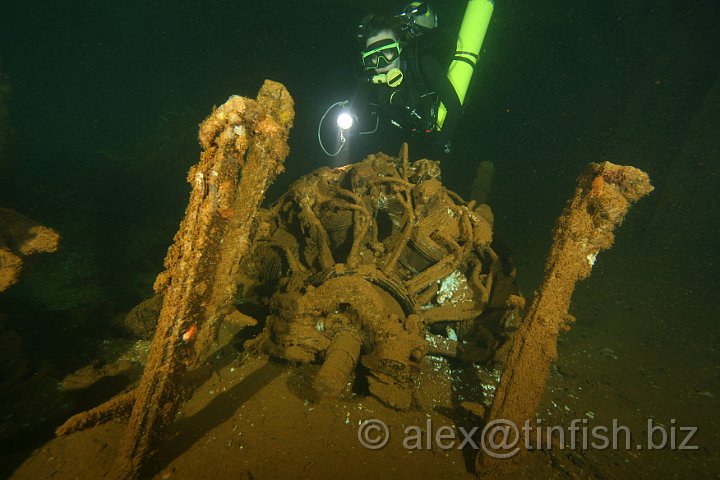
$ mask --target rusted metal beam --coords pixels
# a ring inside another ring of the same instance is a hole
[[[560,332],[569,328],[568,310],[575,284],[590,275],[597,253],[613,246],[615,228],[621,224],[630,206],[653,190],[647,174],[635,168],[605,162],[600,164],[591,163],[580,177],[575,194],[558,220],[553,233],[553,242],[545,268],[545,279],[528,312],[519,327],[491,407],[485,420],[488,425],[495,421],[502,421],[498,430],[487,432],[495,441],[487,444],[501,445],[509,443],[513,440],[502,436],[514,433],[504,428],[511,422],[520,430],[528,419],[532,422],[544,390],[550,365],[557,359],[557,338]],[[506,458],[509,451],[479,453],[476,460],[477,475],[482,478],[507,478],[519,466],[524,450],[524,442],[519,439],[515,445],[519,450],[510,458]]]
[[[193,188],[184,218],[165,259],[166,270],[155,281],[155,290],[164,294],[163,305],[143,376],[137,389],[126,435],[111,475],[116,478],[125,479],[144,477],[151,473],[158,449],[186,394],[182,388],[182,376],[191,367],[196,366],[210,352],[221,318],[231,312],[232,300],[236,293],[237,269],[256,232],[253,221],[268,187],[282,170],[284,161],[289,151],[287,140],[294,116],[293,102],[284,85],[266,80],[255,100],[237,96],[230,97],[226,103],[215,110],[200,126],[199,138],[203,149],[199,163],[190,169],[188,180]]]

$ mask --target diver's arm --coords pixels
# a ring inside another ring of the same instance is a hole
[[[351,100],[349,106],[350,110],[355,118],[358,126],[353,128],[353,132],[367,132],[375,130],[378,112],[378,106],[375,100],[375,93],[372,88],[372,85],[367,82],[359,79],[354,96]]]

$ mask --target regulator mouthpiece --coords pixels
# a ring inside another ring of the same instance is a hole
[[[369,78],[370,83],[377,84],[387,84],[389,87],[394,88],[398,86],[402,83],[404,77],[402,71],[398,68],[394,68],[386,73],[374,75]]]

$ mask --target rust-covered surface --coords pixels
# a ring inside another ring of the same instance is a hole
[[[162,307],[142,380],[136,390],[86,414],[98,421],[106,419],[109,411],[121,416],[132,402],[129,425],[112,474],[115,478],[137,478],[143,476],[152,463],[167,426],[171,424],[184,397],[180,387],[183,374],[207,354],[216,334],[219,320],[230,311],[236,288],[237,268],[256,231],[253,221],[268,186],[282,169],[288,152],[287,139],[294,115],[293,102],[287,90],[279,83],[265,81],[256,100],[234,96],[216,110],[201,124],[199,136],[202,147],[200,162],[190,170],[188,177],[192,190],[186,213],[165,260],[166,269],[155,281],[155,290],[164,294]],[[78,416],[68,423],[77,427],[86,425],[88,420]],[[64,428],[59,433],[69,432],[75,428]]]
[[[48,253],[57,251],[60,239],[59,234],[52,229],[43,225],[13,210],[5,208],[0,208],[0,293],[17,282],[21,271],[24,258],[35,253]]]
[[[298,180],[263,216],[264,236],[243,269],[247,272],[245,297],[270,306],[264,332],[250,343],[273,355],[293,361],[323,363],[314,382],[317,395],[333,397],[343,393],[359,362],[364,368],[370,392],[390,407],[406,409],[412,406],[417,375],[425,355],[430,353],[476,361],[489,361],[506,338],[505,314],[519,304],[509,300],[512,290],[502,283],[512,283],[512,272],[506,273],[492,246],[492,214],[488,206],[466,202],[441,184],[439,162],[423,159],[410,163],[406,145],[398,158],[378,153],[361,162],[336,169],[323,168]]]
[[[94,409],[69,419],[56,433],[66,434],[130,414],[128,429],[111,476],[115,478],[138,478],[153,473],[154,461],[166,431],[192,388],[193,371],[211,352],[221,320],[243,327],[263,323],[263,331],[246,342],[246,347],[294,362],[318,364],[311,383],[317,398],[336,398],[346,393],[354,379],[387,406],[400,410],[420,407],[416,390],[427,355],[438,355],[469,363],[486,363],[505,370],[489,411],[470,401],[461,402],[462,408],[490,421],[504,418],[520,426],[535,414],[551,362],[556,359],[556,337],[567,324],[570,299],[576,282],[589,275],[597,253],[612,246],[614,228],[621,223],[630,205],[652,190],[646,174],[634,168],[592,163],[580,179],[578,189],[556,225],[553,247],[546,266],[546,279],[521,325],[516,321],[525,304],[515,285],[513,263],[497,253],[493,238],[493,213],[488,205],[465,200],[442,185],[440,163],[426,158],[410,162],[406,144],[396,158],[379,152],[358,163],[334,169],[322,168],[299,179],[268,209],[259,208],[267,188],[277,175],[288,152],[287,139],[293,118],[292,99],[282,85],[266,81],[256,100],[233,96],[200,126],[201,160],[187,176],[193,188],[186,214],[155,283],[156,297],[136,309],[127,324],[143,336],[153,327],[148,319],[160,311],[145,371],[139,386]],[[481,476],[506,476],[518,461],[479,455],[476,465]]]
[[[598,253],[613,246],[615,228],[621,224],[630,206],[653,190],[647,174],[635,168],[605,162],[600,164],[590,163],[580,177],[575,193],[557,222],[553,235],[553,243],[545,267],[545,279],[524,319],[515,335],[506,366],[486,420],[490,423],[496,420],[510,421],[520,429],[527,420],[533,420],[544,389],[550,364],[557,359],[557,338],[560,331],[568,328],[572,319],[568,311],[575,283],[589,276]],[[521,438],[515,445],[519,448],[518,454],[509,459],[480,453],[477,458],[477,473],[482,478],[505,478],[512,474],[522,457],[524,444]],[[509,431],[505,429],[494,437],[496,445],[513,444],[512,432],[505,438]],[[500,450],[501,455],[509,452]]]
[[[515,284],[512,264],[496,252],[493,240],[493,215],[489,206],[466,201],[442,185],[440,163],[426,158],[410,162],[406,144],[396,158],[379,152],[358,163],[334,169],[322,168],[299,179],[268,209],[259,208],[266,189],[279,172],[288,150],[286,140],[293,116],[291,99],[283,86],[268,81],[255,100],[233,97],[203,123],[199,132],[203,150],[200,163],[188,173],[193,189],[187,211],[166,260],[166,271],[159,275],[154,286],[162,305],[146,369],[139,386],[104,405],[69,420],[57,433],[69,433],[131,412],[127,434],[112,475],[118,478],[137,478],[149,472],[162,439],[188,392],[181,387],[189,369],[198,366],[211,350],[221,319],[241,327],[263,322],[263,331],[245,345],[293,362],[318,364],[312,383],[317,398],[335,398],[346,393],[355,379],[386,405],[401,411],[419,405],[416,392],[427,355],[439,355],[470,363],[490,363],[505,370],[488,413],[478,404],[463,401],[462,407],[489,420],[506,419],[520,426],[534,415],[544,388],[550,363],[556,359],[556,337],[567,324],[570,299],[576,282],[589,275],[597,253],[612,246],[614,228],[621,223],[630,205],[652,190],[646,174],[634,168],[592,163],[580,178],[578,189],[557,224],[545,280],[521,326],[515,322],[525,303]],[[518,462],[479,456],[476,464],[481,475],[504,476]]]

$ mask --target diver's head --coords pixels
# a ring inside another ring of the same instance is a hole
[[[403,24],[403,30],[408,32],[411,37],[417,37],[428,31],[437,27],[437,16],[431,7],[428,2],[413,2],[406,6],[398,16]]]
[[[391,29],[385,29],[367,37],[365,48],[362,53],[362,61],[363,65],[366,70],[373,70],[377,73],[385,73],[394,68],[399,68],[401,48],[396,34]]]
[[[396,17],[388,15],[368,15],[361,24],[359,38],[361,42],[361,59],[363,67],[366,71],[373,71],[378,74],[382,74],[400,66],[400,55],[402,50],[400,32],[400,23]]]

